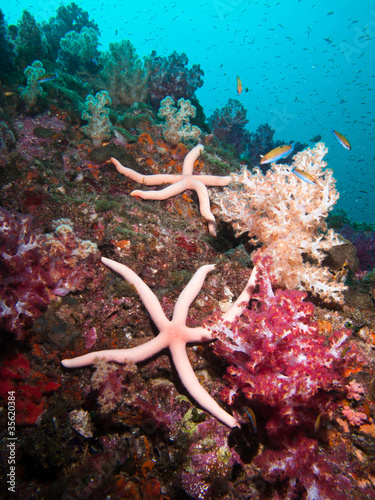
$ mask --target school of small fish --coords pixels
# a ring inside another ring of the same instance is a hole
[[[370,222],[374,220],[375,178],[371,174],[375,161],[373,146],[375,137],[373,92],[375,81],[373,66],[375,51],[374,35],[375,13],[373,1],[363,0],[348,7],[344,1],[329,5],[321,0],[295,0],[291,2],[256,0],[250,2],[228,0],[207,2],[185,2],[174,0],[163,6],[154,0],[146,4],[132,2],[121,10],[112,3],[98,2],[90,5],[88,14],[99,22],[101,33],[101,50],[106,51],[109,44],[127,39],[133,44],[140,57],[148,56],[154,49],[158,55],[167,56],[173,52],[186,53],[189,67],[199,63],[204,71],[204,85],[195,93],[208,117],[215,109],[224,107],[230,98],[237,98],[247,111],[248,131],[255,132],[258,126],[267,123],[275,130],[275,139],[290,145],[291,139],[302,142],[324,142],[329,149],[328,161],[337,179],[340,196],[338,206],[348,209],[353,218]],[[43,76],[38,83],[46,85],[58,76],[52,73]],[[14,8],[9,2],[2,7],[7,18],[13,16]],[[17,22],[12,18],[10,24]]]

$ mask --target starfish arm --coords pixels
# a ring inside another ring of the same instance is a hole
[[[161,190],[157,191],[147,191],[135,190],[131,192],[131,196],[135,196],[139,197],[143,199],[160,200],[164,200],[177,195],[181,193],[187,189],[187,179],[183,179]]]
[[[179,174],[164,174],[144,175],[139,173],[134,170],[124,166],[117,160],[115,158],[111,158],[112,163],[114,164],[118,172],[124,175],[141,184],[146,185],[152,186],[175,182],[181,179],[183,177]]]
[[[245,287],[242,292],[232,306],[221,316],[221,320],[225,321],[232,322],[242,314],[248,305],[254,291],[256,283],[257,271],[257,267],[255,266],[252,271],[248,281]]]
[[[203,174],[198,176],[193,176],[198,180],[200,181],[207,186],[219,186],[224,187],[222,186],[227,186],[231,180],[231,176],[221,176],[207,175]]]
[[[213,265],[204,265],[199,268],[195,273],[179,296],[176,302],[172,318],[172,322],[176,321],[180,324],[185,324],[188,312],[189,307],[196,297],[200,291],[203,285],[203,283],[208,273],[216,267]]]
[[[135,287],[143,303],[159,331],[164,329],[170,324],[163,311],[159,301],[155,295],[148,286],[136,273],[126,266],[113,260],[102,257],[101,259],[102,263],[120,275],[131,284]]]
[[[160,334],[158,336],[146,343],[129,349],[116,349],[96,351],[70,359],[65,359],[61,361],[62,365],[67,368],[74,368],[86,366],[93,364],[96,359],[104,359],[109,362],[115,362],[123,364],[123,363],[130,362],[137,363],[145,360],[151,357],[167,347],[168,343],[166,337]]]
[[[204,145],[198,145],[192,149],[186,156],[184,160],[183,165],[182,171],[183,175],[192,175],[195,162],[198,158],[200,154],[204,149]]]
[[[200,212],[202,216],[206,219],[208,226],[209,232],[212,236],[216,236],[216,222],[213,214],[210,209],[210,203],[209,194],[206,186],[196,178],[193,177],[189,179],[189,189],[195,190],[198,196]]]
[[[184,327],[188,330],[184,337],[184,341],[188,343],[211,342],[209,341],[215,340],[212,335],[212,332],[208,329],[201,327],[193,327],[195,328]]]
[[[199,405],[219,420],[229,427],[233,428],[240,425],[235,418],[222,409],[218,404],[200,384],[192,368],[187,355],[184,342],[176,342],[170,345],[170,350],[176,369],[183,384],[187,390]]]

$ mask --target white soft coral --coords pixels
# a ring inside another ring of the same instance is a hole
[[[292,166],[274,163],[265,175],[257,167],[251,172],[244,168],[240,174],[232,174],[232,182],[223,192],[215,194],[215,199],[221,210],[224,219],[231,222],[238,235],[248,231],[252,242],[259,242],[264,245],[256,252],[272,256],[273,272],[279,285],[291,288],[308,290],[324,299],[342,301],[342,294],[345,288],[344,284],[333,279],[328,269],[321,266],[326,251],[334,246],[342,243],[333,231],[326,231],[325,219],[339,197],[332,171],[326,168],[323,158],[327,151],[323,143],[317,143],[314,148],[305,150],[296,154]],[[317,184],[312,185],[300,179],[292,173],[293,167],[302,170],[313,177]]]

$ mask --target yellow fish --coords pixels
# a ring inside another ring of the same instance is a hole
[[[351,146],[347,138],[336,130],[332,130],[332,133],[339,143],[340,144],[346,149],[349,150],[351,150]]]
[[[237,76],[237,91],[239,96],[242,92],[242,84],[241,80],[239,76]]]
[[[278,160],[286,157],[292,152],[294,148],[294,144],[290,145],[286,145],[280,146],[272,150],[265,155],[261,157],[260,163],[261,165],[270,163],[278,161]]]
[[[316,184],[316,182],[313,176],[310,174],[302,170],[297,168],[293,168],[292,171],[295,175],[305,182],[309,183],[310,184]]]
[[[314,426],[314,427],[315,432],[317,432],[320,427],[321,422],[321,418],[322,414],[320,413],[316,419]]]

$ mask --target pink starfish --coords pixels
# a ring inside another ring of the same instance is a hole
[[[112,163],[114,164],[118,172],[141,184],[149,186],[154,186],[169,183],[172,185],[158,191],[147,191],[135,190],[131,192],[131,196],[137,196],[143,199],[162,200],[172,197],[189,189],[196,191],[199,201],[200,213],[207,221],[209,232],[212,236],[216,236],[216,224],[215,219],[210,209],[210,203],[208,191],[206,186],[227,186],[231,178],[230,176],[198,175],[193,174],[194,164],[200,154],[204,149],[203,145],[198,145],[189,152],[186,156],[183,163],[182,174],[166,174],[144,175],[124,166],[115,158],[111,158]]]
[[[141,299],[155,324],[160,331],[158,335],[147,343],[127,349],[104,350],[90,353],[71,359],[62,360],[62,365],[67,368],[72,368],[90,365],[98,358],[119,363],[132,362],[136,363],[150,358],[165,348],[169,348],[177,371],[184,386],[201,407],[205,409],[229,427],[239,426],[238,421],[219,406],[218,404],[200,384],[189,361],[185,348],[187,343],[196,342],[212,341],[214,338],[210,330],[202,327],[190,328],[185,325],[189,307],[198,294],[208,273],[214,269],[215,265],[205,265],[199,268],[181,293],[176,303],[171,320],[167,319],[156,296],[141,278],[128,267],[107,258],[101,258],[102,262],[108,267],[119,274],[137,289]],[[256,273],[255,267],[246,286],[237,300],[226,313],[221,316],[219,323],[232,321],[242,314],[254,290]]]

